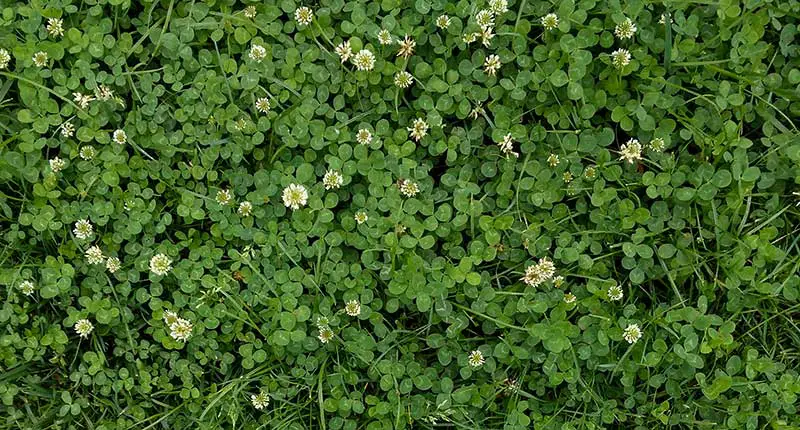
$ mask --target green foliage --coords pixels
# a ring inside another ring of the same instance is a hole
[[[405,429],[449,426],[472,429],[728,428],[733,429],[798,429],[800,257],[797,235],[800,174],[800,50],[795,42],[800,6],[796,0],[762,2],[470,1],[237,1],[13,0],[0,5],[0,282],[0,429]],[[396,83],[400,72],[412,74],[408,89]],[[638,31],[625,39],[628,18]],[[479,25],[491,8],[491,25]]]

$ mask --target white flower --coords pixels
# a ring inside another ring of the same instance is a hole
[[[426,135],[429,128],[428,124],[422,118],[418,118],[413,121],[412,126],[407,128],[410,133],[411,138],[418,142]]]
[[[664,150],[665,146],[665,142],[663,138],[658,137],[651,140],[649,145],[650,149],[654,151],[655,152],[661,152]]]
[[[74,102],[82,109],[88,109],[89,103],[95,100],[94,96],[90,95],[85,95],[81,93],[73,92],[73,98]]]
[[[621,39],[629,39],[633,37],[637,31],[637,27],[630,18],[626,18],[625,20],[615,26],[615,35]]]
[[[354,217],[355,221],[359,224],[363,224],[364,223],[368,220],[368,216],[366,212],[362,211],[359,211],[355,213]]]
[[[485,363],[485,359],[481,351],[477,350],[473,350],[475,351],[470,352],[468,356],[468,364],[472,367],[479,367]]]
[[[399,187],[401,194],[407,197],[413,197],[420,191],[418,184],[410,180],[403,180]]]
[[[361,307],[360,303],[356,300],[351,300],[346,302],[345,307],[345,312],[350,316],[356,316],[360,315],[361,311]]]
[[[553,284],[556,288],[560,288],[564,283],[564,277],[562,276],[557,276],[553,278]]]
[[[594,166],[589,166],[584,170],[584,175],[587,179],[591,179],[595,178],[596,174],[596,167]]]
[[[86,145],[80,149],[79,154],[80,158],[81,158],[88,161],[93,159],[96,155],[96,150],[93,146],[89,145]]]
[[[32,281],[28,280],[24,280],[26,281],[21,282],[19,286],[20,291],[24,294],[24,295],[29,296],[33,294],[35,290],[35,285]]]
[[[413,76],[409,72],[405,71],[400,71],[395,74],[394,79],[394,84],[398,87],[404,89],[410,87],[413,83]]]
[[[623,338],[630,344],[634,344],[642,337],[642,333],[640,327],[636,324],[630,324],[623,330]]]
[[[71,122],[67,121],[67,122],[63,123],[61,127],[60,128],[62,136],[66,138],[72,137],[74,134],[75,128],[73,124]]]
[[[617,301],[621,300],[624,296],[624,293],[622,289],[619,285],[614,285],[609,287],[607,293],[609,300],[613,301]]]
[[[106,261],[106,266],[107,270],[111,273],[115,273],[117,271],[121,268],[121,262],[119,258],[115,257],[109,257]]]
[[[507,133],[503,138],[502,141],[497,144],[503,154],[507,157],[510,155],[517,157],[520,155],[518,153],[513,151],[513,142],[511,133]]]
[[[216,194],[215,199],[217,203],[223,206],[227,206],[233,202],[233,196],[230,190],[226,189],[220,189]]]
[[[257,410],[261,410],[265,408],[269,405],[269,398],[268,394],[262,391],[258,394],[251,395],[251,403]]]
[[[302,185],[292,183],[283,190],[282,197],[285,206],[295,210],[307,204],[308,196],[306,188]]]
[[[630,52],[626,49],[616,49],[611,55],[611,62],[616,68],[621,69],[629,64],[631,60],[631,56]]]
[[[566,171],[562,174],[562,178],[565,183],[571,183],[574,178],[573,174],[571,172],[567,171]]]
[[[49,34],[54,37],[63,36],[64,32],[63,27],[63,20],[58,18],[49,18],[47,24],[46,29]]]
[[[101,85],[95,90],[95,94],[96,98],[105,101],[112,99],[114,96],[113,92],[110,88],[105,85]]]
[[[352,61],[358,70],[364,71],[368,71],[373,69],[375,64],[375,58],[374,54],[370,51],[366,49],[362,49],[353,57]]]
[[[101,264],[105,262],[105,258],[101,249],[95,245],[87,249],[85,253],[85,258],[86,256],[88,264]]]
[[[565,293],[565,294],[563,299],[566,304],[570,304],[575,302],[577,298],[575,295],[570,292]]]
[[[472,119],[476,119],[481,115],[485,114],[485,111],[481,103],[477,103],[470,112],[470,114],[469,114]]]
[[[81,336],[79,337],[87,338],[94,328],[93,324],[87,319],[81,319],[76,321],[74,325],[74,330]]]
[[[164,254],[156,254],[150,259],[149,266],[150,271],[156,275],[163,276],[167,274],[172,268],[171,264],[172,260],[168,256]]]
[[[489,5],[490,9],[494,14],[499,15],[504,13],[508,11],[508,0],[489,0]]]
[[[176,322],[179,318],[178,314],[176,312],[169,310],[165,310],[163,313],[163,320],[165,324],[165,325],[170,326]]]
[[[475,19],[478,25],[483,28],[488,27],[494,26],[493,15],[491,11],[487,10],[480,10],[476,15]]]
[[[451,22],[451,19],[446,15],[440,15],[436,20],[436,25],[441,29],[446,29],[450,26]]]
[[[269,99],[267,97],[258,98],[255,104],[257,110],[262,113],[267,114],[270,110],[271,107]]]
[[[484,69],[487,74],[491,76],[495,76],[497,71],[500,69],[501,65],[500,57],[495,54],[491,54],[485,58],[484,65]]]
[[[252,213],[253,206],[251,205],[253,204],[248,201],[245,201],[241,202],[237,210],[238,214],[245,217],[249,217]]]
[[[547,162],[550,167],[555,167],[560,163],[559,156],[551,153],[547,159]]]
[[[478,33],[482,40],[482,44],[487,48],[491,46],[491,40],[494,36],[493,29],[493,27],[483,27],[479,33]]]
[[[343,177],[341,173],[337,171],[333,170],[328,170],[325,174],[323,178],[323,184],[326,190],[335,189],[340,188],[343,183]]]
[[[335,49],[335,51],[339,56],[342,64],[349,60],[352,55],[352,49],[349,41],[344,41],[338,45]]]
[[[620,158],[632,165],[635,161],[642,159],[642,146],[637,139],[631,138],[627,143],[622,145],[620,149]]]
[[[541,23],[543,27],[547,30],[552,30],[557,28],[559,24],[559,20],[558,16],[554,13],[549,13],[541,18]]]
[[[5,69],[7,68],[10,62],[11,58],[11,57],[8,51],[4,49],[0,49],[0,70]]]
[[[265,58],[267,53],[266,49],[262,46],[257,44],[253,44],[249,52],[249,57],[253,60],[257,62],[261,62]]]
[[[303,26],[311,24],[314,14],[310,8],[306,7],[300,7],[295,10],[295,18],[299,25]]]
[[[405,35],[404,39],[398,42],[399,44],[399,48],[398,52],[396,56],[401,57],[407,58],[413,55],[414,48],[416,47],[416,42],[409,35]]]
[[[547,257],[540,259],[538,263],[527,267],[524,275],[521,279],[524,283],[533,287],[537,287],[547,281],[553,278],[555,274],[555,266]]]
[[[75,223],[73,231],[74,234],[78,239],[85,240],[89,238],[93,235],[93,227],[88,219],[81,219]]]
[[[393,41],[391,35],[389,31],[385,29],[382,29],[378,34],[377,36],[378,40],[381,45],[388,45],[393,43]]]
[[[662,25],[665,25],[667,21],[671,24],[673,23],[673,21],[669,13],[663,13],[665,14],[661,14],[660,19],[659,17],[658,23]]]
[[[371,143],[373,137],[372,136],[371,132],[367,129],[363,128],[365,129],[359,129],[356,135],[356,140],[359,144],[363,145],[367,145]]]
[[[54,157],[54,158],[49,160],[49,164],[51,169],[54,173],[56,173],[64,169],[66,165],[66,162],[58,157]]]
[[[48,55],[47,53],[43,51],[38,51],[40,52],[37,52],[33,55],[32,60],[36,66],[40,67],[44,67],[47,65],[48,59]]]
[[[257,14],[257,12],[255,6],[251,5],[245,8],[243,12],[246,18],[253,19]]]
[[[328,318],[324,316],[318,316],[316,320],[316,324],[319,330],[320,329],[321,329],[328,326],[330,322]]]
[[[169,326],[170,332],[170,336],[174,339],[179,341],[186,342],[191,336],[193,328],[191,321],[182,318],[178,318]]]
[[[462,36],[462,40],[467,44],[471,44],[476,40],[479,35],[479,33],[466,33]]]
[[[318,327],[319,331],[318,339],[324,344],[328,343],[334,336],[334,334],[332,330],[331,330],[329,326],[325,325],[326,326],[322,326]]]
[[[127,141],[127,135],[125,131],[120,129],[118,129],[113,132],[112,139],[114,142],[121,145],[126,143]]]

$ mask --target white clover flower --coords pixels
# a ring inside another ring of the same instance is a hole
[[[181,318],[177,318],[169,327],[170,331],[170,336],[174,339],[185,343],[191,337],[193,326],[190,320],[185,319]]]
[[[84,160],[89,161],[93,159],[96,155],[96,150],[93,146],[89,145],[85,145],[87,146],[82,147],[79,152],[79,156]]]
[[[93,235],[93,227],[91,223],[88,219],[81,219],[76,222],[73,231],[74,234],[78,239],[85,240],[89,238]]]
[[[553,30],[557,28],[559,24],[559,20],[558,16],[554,13],[549,13],[541,18],[541,23],[543,27],[547,30]]]
[[[87,338],[94,328],[93,324],[87,319],[80,319],[74,323],[74,330],[83,338]]]
[[[642,159],[642,146],[638,140],[632,137],[627,143],[622,145],[620,149],[620,158],[630,164]]]
[[[622,300],[623,296],[624,298],[624,293],[622,288],[618,285],[613,285],[608,288],[607,293],[609,300],[613,301],[617,301]]]
[[[94,96],[90,95],[85,95],[81,93],[73,92],[73,98],[74,102],[82,109],[88,109],[89,103],[95,100]]]
[[[63,36],[64,32],[63,27],[63,20],[58,18],[49,18],[46,27],[46,29],[50,36],[57,37]]]
[[[554,167],[558,166],[560,162],[559,157],[557,154],[553,154],[551,153],[547,159],[547,162],[550,167]]]
[[[403,180],[399,187],[401,194],[407,197],[413,197],[418,194],[420,190],[418,184],[410,180]]]
[[[667,21],[671,24],[673,23],[673,21],[670,14],[668,13],[664,13],[663,15],[662,13],[658,21],[659,24],[664,25],[668,22]]]
[[[305,7],[300,7],[295,10],[295,18],[299,25],[303,26],[311,24],[314,16],[314,12],[310,8],[303,6]]]
[[[106,261],[106,266],[107,270],[111,273],[114,273],[118,271],[121,267],[121,262],[119,258],[115,257],[111,256],[113,257],[109,257]]]
[[[485,58],[484,65],[484,71],[490,76],[495,76],[497,71],[500,69],[501,65],[500,57],[495,54],[491,54]]]
[[[658,137],[651,140],[649,146],[652,151],[662,153],[665,148],[665,142],[663,138]]]
[[[563,299],[566,304],[571,304],[575,302],[577,298],[575,295],[570,292],[565,293],[565,294]]]
[[[470,112],[469,116],[473,119],[477,119],[478,117],[479,116],[485,114],[485,111],[481,103],[477,103]]]
[[[436,20],[436,26],[441,29],[446,30],[451,24],[451,19],[446,15],[440,15]]]
[[[594,166],[589,166],[584,170],[584,175],[587,179],[591,179],[595,178],[596,174],[596,167]]]
[[[480,36],[482,41],[483,46],[487,48],[491,46],[491,40],[495,35],[493,32],[493,28],[491,27],[484,27],[479,33]]]
[[[353,57],[352,61],[358,70],[365,71],[369,71],[373,69],[375,64],[375,57],[373,53],[367,49],[362,49]]]
[[[364,129],[359,129],[356,135],[356,142],[362,145],[367,145],[371,143],[373,138],[372,134],[371,133],[368,129],[362,128]]]
[[[353,317],[360,315],[361,311],[361,306],[358,300],[351,300],[346,302],[345,307],[345,312],[350,316],[355,316]]]
[[[560,288],[564,283],[564,277],[562,276],[557,276],[553,278],[553,283],[556,288]]]
[[[508,0],[489,0],[489,7],[492,12],[497,15],[503,14],[508,11]]]
[[[411,138],[418,142],[426,135],[429,128],[429,126],[426,121],[421,118],[417,118],[412,122],[412,127],[408,127],[407,129],[410,133]]]
[[[267,53],[266,49],[262,46],[257,44],[253,44],[249,52],[249,57],[253,60],[259,63],[266,57]]]
[[[1,49],[0,47],[0,70],[5,69],[7,68],[10,62],[11,58],[10,54],[9,53],[6,49]]]
[[[255,7],[256,6],[251,5],[246,7],[243,11],[243,13],[247,18],[252,19],[257,15],[257,11]]]
[[[270,113],[269,112],[271,107],[269,99],[267,97],[263,97],[256,100],[255,106],[258,111],[264,114]]]
[[[636,324],[630,324],[623,330],[623,338],[630,344],[634,344],[642,337],[642,333],[640,327]]]
[[[382,29],[378,34],[377,36],[378,40],[381,45],[388,45],[393,43],[393,40],[391,35],[389,31],[385,29]]]
[[[537,264],[528,266],[523,277],[521,279],[524,283],[533,287],[537,287],[547,281],[553,278],[555,274],[555,265],[546,257],[539,260]]]
[[[172,261],[167,255],[159,253],[155,255],[150,259],[149,266],[150,271],[156,275],[161,276],[165,276],[172,268]]]
[[[416,42],[409,35],[405,35],[404,39],[398,42],[399,46],[398,54],[395,56],[400,57],[407,58],[413,55],[414,49],[416,46]]]
[[[344,41],[338,45],[335,49],[335,51],[339,56],[342,64],[349,60],[353,54],[351,46],[349,41]]]
[[[179,320],[179,316],[176,312],[169,310],[165,310],[163,313],[163,318],[162,318],[165,324],[165,325],[170,326]]]
[[[35,65],[39,67],[44,67],[47,65],[48,59],[48,55],[47,53],[43,51],[38,51],[40,52],[37,52],[33,55],[32,60]]]
[[[328,318],[324,316],[318,316],[316,320],[316,324],[319,330],[320,329],[328,326],[330,322]]]
[[[239,206],[236,212],[240,215],[244,217],[248,217],[252,215],[252,213],[253,207],[251,202],[247,201],[244,201],[239,204]]]
[[[54,157],[54,158],[49,160],[49,164],[51,169],[54,173],[60,172],[62,170],[66,167],[66,162],[58,157]]]
[[[490,10],[480,10],[476,15],[475,19],[478,25],[483,28],[488,27],[494,27],[493,15]]]
[[[362,211],[359,211],[355,213],[354,218],[355,220],[359,225],[364,223],[368,220],[368,216],[366,212]]]
[[[631,60],[631,53],[626,49],[616,49],[611,55],[611,61],[613,66],[619,69],[621,69],[629,64]]]
[[[102,251],[98,246],[95,245],[87,249],[85,253],[85,258],[86,256],[88,264],[101,264],[105,262],[105,258]]]
[[[269,397],[267,393],[262,391],[258,394],[251,395],[251,402],[254,407],[258,410],[262,410],[269,405]]]
[[[295,210],[307,204],[308,196],[306,188],[302,185],[292,183],[283,190],[282,197],[285,206]]]
[[[120,129],[118,129],[113,132],[112,139],[114,142],[121,145],[126,143],[127,141],[127,135],[125,131]]]
[[[337,171],[333,170],[328,170],[325,174],[323,178],[323,184],[326,190],[335,189],[340,188],[343,183],[343,177],[341,173]]]
[[[403,70],[396,73],[394,77],[394,84],[398,87],[404,89],[410,87],[413,83],[413,76],[408,72]]]
[[[462,36],[462,40],[467,44],[470,44],[474,42],[479,37],[479,33],[466,33]]]
[[[510,155],[518,158],[519,154],[513,151],[513,140],[510,132],[503,137],[502,141],[497,143],[498,146],[503,154],[507,157]]]
[[[565,171],[562,175],[562,180],[566,183],[571,183],[574,178],[573,174],[571,172],[567,171]]]
[[[227,206],[233,202],[233,196],[232,192],[228,189],[220,189],[216,194],[215,199],[217,203],[223,206]]]
[[[469,352],[468,359],[468,364],[472,367],[476,368],[481,366],[485,363],[485,359],[481,351],[477,350]]]
[[[318,327],[319,331],[318,339],[324,344],[328,343],[329,341],[333,339],[334,335],[333,331],[331,330],[329,326],[324,326]]]
[[[629,39],[633,37],[637,31],[637,27],[630,18],[626,18],[625,20],[615,26],[615,34],[618,38],[623,39]]]
[[[35,284],[31,281],[29,280],[25,280],[19,284],[19,288],[22,293],[27,296],[31,296],[34,293],[35,289]]]
[[[95,97],[100,100],[106,101],[112,99],[114,96],[113,92],[110,88],[105,85],[100,85],[95,91]]]

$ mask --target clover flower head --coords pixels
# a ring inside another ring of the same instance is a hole
[[[44,67],[47,65],[48,59],[48,55],[46,52],[42,51],[38,51],[32,56],[32,60],[34,64],[38,67]]]
[[[596,167],[594,166],[587,166],[585,170],[584,171],[584,176],[588,179],[594,179],[596,176]]]
[[[462,40],[467,44],[470,44],[476,41],[479,36],[479,33],[476,33],[472,32],[470,33],[466,33],[462,36]]]
[[[19,288],[22,293],[27,296],[29,296],[33,294],[35,290],[35,285],[32,281],[28,280],[25,280],[19,284]]]
[[[74,326],[74,330],[83,338],[87,338],[94,328],[93,324],[87,319],[80,319],[75,322]]]
[[[335,189],[340,188],[343,183],[343,177],[341,173],[337,171],[333,170],[327,170],[323,178],[323,184],[326,190]]]
[[[524,283],[533,287],[537,287],[547,281],[554,277],[556,270],[553,262],[545,257],[539,260],[537,264],[528,266],[523,277],[521,279]]]
[[[406,58],[410,57],[413,53],[416,46],[416,42],[409,35],[405,35],[404,39],[398,42],[399,48],[398,52],[396,56]]]
[[[339,56],[342,64],[349,60],[353,54],[351,46],[349,41],[344,41],[338,45],[335,49],[335,51]]]
[[[176,322],[179,318],[179,316],[176,312],[169,310],[165,310],[163,313],[163,318],[162,318],[165,324],[165,325],[169,326]]]
[[[334,336],[333,332],[329,326],[326,325],[324,326],[319,327],[319,331],[318,338],[323,344],[325,344],[332,340]]]
[[[84,160],[88,160],[87,161],[91,160],[96,156],[97,152],[95,148],[91,145],[86,145],[81,148],[79,152],[79,156]]]
[[[658,21],[659,24],[664,25],[668,22],[671,24],[673,23],[673,19],[671,17],[670,13],[662,13]]]
[[[393,43],[393,40],[391,35],[389,31],[385,29],[381,29],[383,30],[380,30],[377,36],[378,40],[381,45],[388,45]]]
[[[557,276],[553,278],[553,285],[557,288],[558,288],[562,287],[565,281],[563,276]]]
[[[491,11],[485,9],[480,11],[475,15],[476,22],[481,28],[488,27],[494,27],[493,15]]]
[[[559,165],[560,164],[560,160],[558,155],[556,154],[552,154],[552,153],[547,157],[547,162],[550,167],[555,167]]]
[[[624,293],[622,288],[618,285],[613,285],[608,288],[607,293],[609,300],[613,301],[617,301],[622,300],[623,296],[624,298]]]
[[[296,210],[307,204],[308,197],[308,193],[304,185],[292,183],[283,190],[282,197],[285,206],[294,210]]]
[[[573,181],[574,177],[574,176],[571,172],[567,171],[565,171],[562,175],[562,180],[567,184]]]
[[[242,201],[239,205],[237,212],[240,216],[247,217],[251,216],[252,214],[253,207],[251,202],[247,201]]]
[[[633,344],[637,342],[643,335],[641,330],[638,324],[630,324],[623,330],[623,337],[629,344]]]
[[[87,249],[85,253],[85,258],[86,256],[88,264],[101,264],[105,262],[105,258],[102,251],[98,246],[94,245]]]
[[[513,151],[513,141],[511,133],[507,133],[503,138],[497,145],[499,146],[501,152],[507,157],[509,156],[518,157],[519,155],[518,153]]]
[[[330,322],[328,318],[324,316],[318,316],[316,320],[316,324],[318,328],[327,327],[330,323]]]
[[[262,46],[254,43],[249,51],[249,57],[253,60],[257,62],[261,62],[265,58],[267,54],[266,48]]]
[[[227,206],[233,202],[233,196],[232,192],[228,189],[220,189],[216,194],[215,199],[217,203],[223,206]]]
[[[269,395],[262,391],[258,394],[251,395],[251,402],[254,408],[258,410],[262,410],[269,405]]]
[[[469,116],[473,119],[477,119],[478,117],[479,116],[485,114],[485,111],[482,104],[478,103],[473,108],[470,112]]]
[[[493,27],[485,27],[481,29],[481,31],[477,33],[480,36],[483,46],[487,48],[491,46],[491,41],[495,35],[493,32]]]
[[[119,258],[115,257],[109,257],[106,261],[106,266],[107,270],[111,273],[114,273],[118,271],[121,267],[121,262]]]
[[[407,129],[410,133],[411,138],[418,142],[425,136],[426,137],[429,126],[425,120],[421,118],[417,118],[412,122],[412,127],[408,127]]]
[[[631,53],[626,49],[621,48],[614,51],[611,55],[611,61],[613,66],[619,69],[621,69],[629,64],[631,60]]]
[[[394,77],[394,84],[398,87],[404,89],[410,87],[413,83],[413,76],[407,71],[403,70],[396,73]]]
[[[170,331],[170,336],[174,339],[185,343],[191,337],[193,326],[190,320],[185,319],[181,318],[177,318],[169,327]]]
[[[0,48],[0,70],[6,69],[10,63],[11,57],[8,51],[5,49]]]
[[[541,18],[541,23],[543,27],[547,30],[553,30],[557,28],[559,24],[559,20],[558,16],[554,13],[549,13]]]
[[[46,29],[50,36],[54,37],[58,37],[63,36],[64,32],[63,27],[63,20],[59,18],[49,18],[47,22]]]
[[[495,76],[497,71],[500,69],[501,65],[500,57],[495,54],[491,54],[485,58],[484,65],[484,71],[490,76]]]
[[[346,302],[345,307],[345,312],[350,316],[356,316],[360,315],[361,311],[361,306],[358,300],[351,300]]]
[[[577,298],[573,293],[569,292],[568,292],[564,294],[564,298],[563,299],[566,304],[571,304],[575,302]]]
[[[446,30],[451,24],[451,20],[449,16],[445,15],[440,15],[436,20],[436,26],[441,29]]]
[[[308,7],[303,6],[296,9],[295,12],[295,18],[299,25],[303,26],[311,24],[312,20],[313,20],[314,14],[313,10]]]
[[[149,266],[150,271],[156,275],[161,276],[165,276],[172,268],[172,260],[165,254],[160,253],[155,255],[150,259]]]
[[[642,146],[640,142],[635,138],[631,138],[627,143],[622,145],[620,149],[620,158],[630,164],[642,159]]]
[[[121,145],[126,143],[127,141],[127,135],[125,131],[120,129],[118,129],[113,132],[112,139],[114,142]]]
[[[54,173],[60,172],[62,170],[66,167],[66,162],[58,157],[53,158],[49,160],[49,165],[51,169]]]
[[[649,146],[652,151],[662,153],[665,148],[665,142],[663,138],[658,137],[651,140]]]
[[[76,237],[81,240],[85,240],[89,238],[93,235],[93,227],[91,223],[88,219],[81,219],[76,222],[74,227],[73,232]]]
[[[352,60],[357,69],[363,71],[369,71],[373,69],[375,64],[375,56],[370,50],[366,49],[362,49],[357,53],[356,53]]]
[[[106,101],[112,99],[114,96],[113,90],[105,85],[99,85],[95,91],[95,95],[96,99]]]
[[[615,26],[615,34],[618,38],[623,39],[628,39],[632,38],[635,34],[637,30],[637,25],[629,18],[627,18]]]
[[[407,197],[413,197],[418,194],[420,190],[418,184],[410,180],[403,180],[399,187],[401,194]]]
[[[373,138],[371,133],[368,129],[364,128],[358,130],[356,134],[356,142],[362,145],[367,145],[371,143]]]
[[[470,366],[476,368],[481,366],[485,363],[485,359],[481,351],[475,350],[469,353],[467,361]]]
[[[257,99],[255,105],[257,110],[262,113],[265,114],[269,113],[271,106],[270,102],[268,98],[269,97],[262,97]]]
[[[368,220],[368,216],[366,212],[362,211],[359,211],[355,213],[354,218],[355,220],[359,225],[364,223]]]
[[[257,15],[257,11],[255,7],[256,6],[251,5],[244,8],[243,13],[247,18],[252,19]]]
[[[508,11],[508,0],[489,0],[489,7],[492,13],[499,15],[504,13]]]
[[[83,94],[78,92],[73,92],[73,98],[74,102],[82,109],[88,109],[89,103],[95,100],[94,96],[90,95]]]

